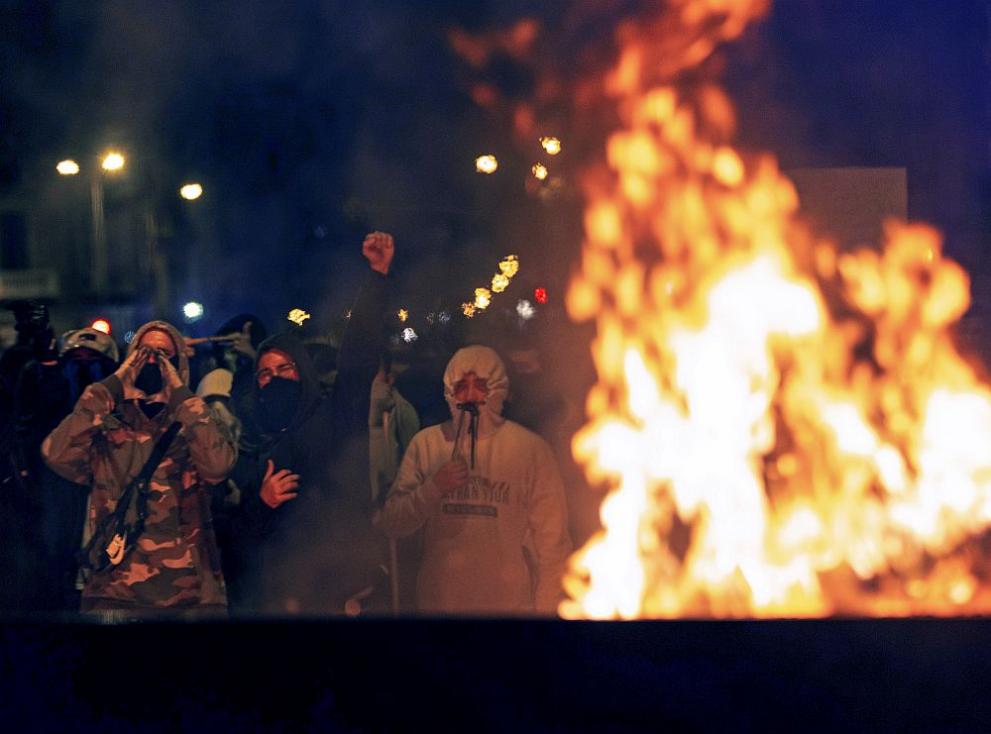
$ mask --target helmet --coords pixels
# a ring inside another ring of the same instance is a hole
[[[68,331],[62,335],[59,356],[63,357],[73,350],[81,348],[86,348],[116,362],[119,360],[119,352],[115,341],[109,335],[92,328],[84,328],[76,330]]]

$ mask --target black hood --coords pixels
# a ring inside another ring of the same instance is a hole
[[[322,392],[317,371],[304,345],[292,333],[280,333],[267,338],[260,346],[254,368],[256,373],[258,368],[258,360],[268,351],[276,349],[289,355],[295,363],[299,374],[302,392],[298,408],[289,428],[293,428],[301,423],[309,416],[320,401]],[[254,393],[256,404],[259,392],[257,380],[253,378]]]

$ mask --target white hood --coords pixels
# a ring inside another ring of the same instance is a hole
[[[498,354],[491,348],[478,345],[474,345],[458,350],[449,361],[444,374],[444,395],[455,423],[459,421],[460,413],[454,395],[454,386],[466,373],[473,372],[479,377],[486,379],[489,392],[484,404],[480,405],[479,434],[484,436],[502,424],[505,420],[501,415],[504,403],[508,395],[509,382],[505,366]]]

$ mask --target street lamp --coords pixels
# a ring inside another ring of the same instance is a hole
[[[103,296],[106,290],[108,270],[108,258],[106,236],[103,180],[95,164],[99,163],[100,169],[109,174],[116,174],[123,170],[126,160],[122,153],[116,150],[109,150],[102,158],[94,159],[94,165],[88,169],[90,187],[91,221],[91,287],[98,296]],[[72,159],[65,159],[57,163],[56,170],[61,176],[74,176],[80,173],[81,169],[78,163]]]
[[[59,174],[65,176],[70,176],[78,174],[80,172],[80,168],[77,162],[71,159],[66,159],[61,161],[56,165],[56,169]]]
[[[181,197],[186,200],[193,201],[201,197],[203,193],[203,188],[201,184],[197,183],[189,183],[182,186],[179,191]]]
[[[183,314],[185,321],[191,323],[197,321],[203,317],[205,310],[202,304],[194,301],[190,301],[183,305]]]
[[[108,172],[116,172],[122,170],[125,164],[125,159],[123,155],[116,151],[109,151],[104,157],[101,162],[101,167]]]

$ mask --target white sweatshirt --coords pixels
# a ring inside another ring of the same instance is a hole
[[[551,449],[543,439],[508,419],[477,441],[475,466],[465,487],[443,496],[430,477],[452,457],[453,437],[446,437],[442,426],[433,426],[417,433],[407,450],[387,502],[376,522],[389,537],[404,537],[424,526],[423,559],[417,582],[417,601],[420,612],[447,614],[554,614],[561,595],[561,579],[571,548],[567,527],[566,501],[562,481]]]

